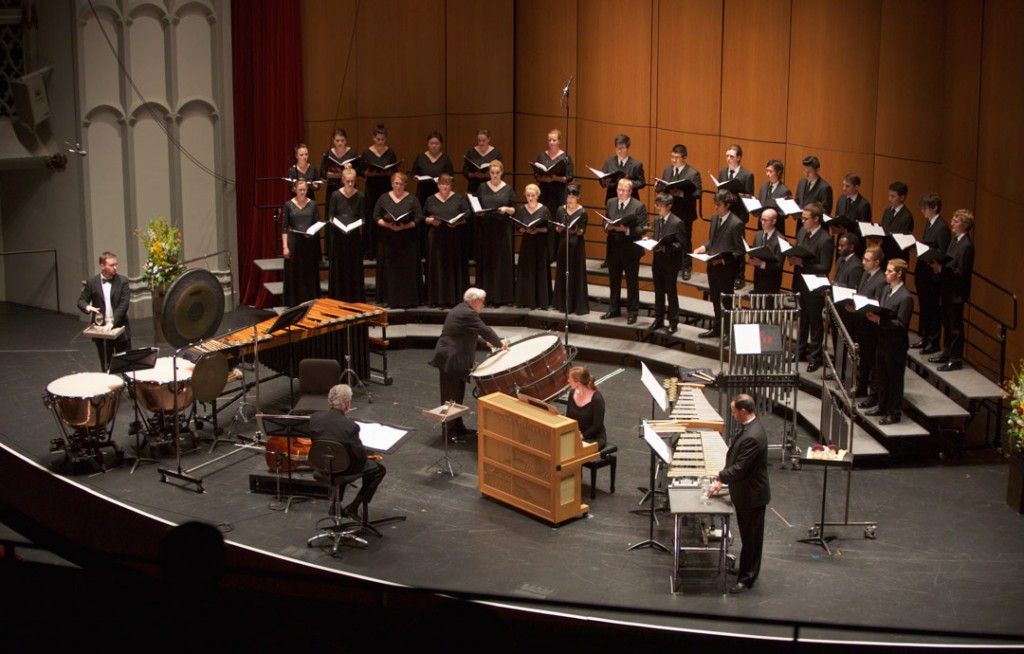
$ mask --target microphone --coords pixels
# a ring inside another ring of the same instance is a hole
[[[570,75],[570,77],[565,85],[562,90],[562,97],[568,97],[571,86],[574,79],[574,75]]]

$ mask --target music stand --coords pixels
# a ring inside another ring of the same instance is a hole
[[[289,384],[290,394],[289,398],[290,404],[293,406],[295,402],[294,393],[294,380],[295,376],[294,367],[294,352],[292,346],[292,330],[288,328],[293,326],[303,320],[315,302],[315,300],[310,300],[286,310],[279,315],[277,319],[265,333],[265,336],[281,330],[288,329],[289,349]]]
[[[655,483],[655,461],[658,457],[668,465],[672,459],[672,453],[661,438],[647,423],[640,425],[640,437],[649,445],[651,458],[650,469],[651,501],[649,509],[649,534],[647,539],[628,547],[628,551],[645,548],[658,549],[668,554],[669,550],[665,545],[654,539],[654,528],[656,520],[656,509],[653,495]]]
[[[131,389],[129,394],[132,402],[135,419],[129,430],[135,437],[135,449],[136,453],[130,473],[134,473],[139,465],[143,463],[158,463],[155,459],[141,457],[141,444],[139,434],[142,428],[141,412],[135,392],[136,372],[140,370],[148,370],[154,367],[159,352],[158,348],[152,347],[150,348],[142,348],[114,354],[110,359],[110,374],[119,374],[127,380]],[[132,373],[129,382],[127,373]]]
[[[276,505],[270,505],[271,510],[288,512],[293,501],[297,499],[305,501],[305,497],[298,497],[291,494],[293,486],[292,481],[291,444],[294,437],[309,437],[308,430],[305,428],[312,416],[284,415],[257,414],[256,418],[258,431],[264,434],[268,439],[272,436],[282,436],[286,439],[285,466],[289,494],[282,504],[280,481],[280,466],[278,466],[277,481]]]
[[[469,407],[450,401],[444,404],[429,410],[422,410],[422,415],[441,424],[444,444],[444,456],[436,461],[431,467],[439,467],[438,474],[448,473],[451,477],[455,476],[451,458],[449,454],[449,445],[448,422],[469,413]]]

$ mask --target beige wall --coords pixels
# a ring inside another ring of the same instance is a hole
[[[776,157],[786,162],[790,188],[795,188],[803,156],[813,153],[822,158],[822,174],[838,191],[845,172],[858,172],[879,220],[889,182],[899,179],[909,183],[911,202],[932,189],[943,195],[946,215],[961,206],[976,211],[977,272],[1017,292],[1024,277],[1015,265],[1019,226],[1024,223],[1022,196],[1024,136],[1017,123],[1024,114],[1024,71],[1015,40],[1024,30],[1024,4],[1015,0],[866,0],[858,4],[809,0],[594,0],[584,2],[531,0],[478,3],[465,0],[431,0],[417,3],[304,0],[303,35],[307,138],[319,156],[336,124],[347,128],[359,150],[367,145],[372,124],[385,120],[394,149],[410,164],[430,129],[443,131],[453,160],[458,163],[481,125],[495,130],[495,143],[520,172],[543,146],[547,129],[566,126],[557,93],[570,73],[575,75],[568,139],[578,171],[608,157],[614,134],[627,131],[648,173],[660,172],[672,143],[687,143],[690,163],[704,173],[722,167],[724,146],[736,141],[745,147],[744,164],[762,181],[764,161]],[[1006,296],[981,280],[975,286],[975,302],[997,316],[1013,321]],[[595,182],[584,182],[584,201],[592,205],[603,197]],[[1010,333],[1010,358],[1024,357],[1024,338]],[[994,323],[975,310],[976,331],[994,334]],[[706,226],[697,224],[695,239],[706,237]],[[973,343],[992,343],[976,332]]]

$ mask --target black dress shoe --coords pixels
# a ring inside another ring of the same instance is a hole
[[[690,270],[684,270],[682,273],[682,280],[687,281],[691,279],[692,274]]]
[[[675,334],[678,330],[678,328],[677,324],[673,323],[671,324],[670,324],[667,330],[667,333],[671,334]]]
[[[713,329],[708,330],[698,334],[698,338],[714,338],[720,336],[720,331]]]
[[[872,410],[864,413],[865,416],[874,417],[885,415],[880,409],[876,408]]]
[[[608,268],[608,264],[607,260],[603,260],[605,261],[602,261],[599,267],[603,269],[607,269]]]
[[[869,396],[867,399],[857,404],[857,408],[868,409],[873,408],[877,406],[878,404],[877,398],[871,397]]]
[[[917,342],[910,345],[909,347],[912,349],[919,349],[923,348],[927,346],[927,342],[924,340],[922,340]]]
[[[822,367],[822,363],[815,361],[809,363],[806,370],[808,373],[812,373],[816,371]]]
[[[928,358],[929,363],[946,363],[950,361],[949,356],[945,354],[942,354],[937,356]]]
[[[945,372],[958,370],[962,370],[962,362],[958,361],[951,360],[946,363],[938,367],[937,370],[939,372]]]
[[[660,320],[655,320],[647,329],[647,331],[651,332],[655,331],[664,327],[664,322]]]
[[[880,419],[879,422],[880,425],[890,425],[899,423],[901,420],[901,415],[896,415],[894,416],[886,416]]]
[[[627,317],[627,324],[631,325],[636,323],[637,321],[637,314],[633,313],[629,313]]]
[[[748,585],[743,582],[739,582],[731,587],[729,591],[730,594],[740,594],[745,592],[751,589],[753,587]]]
[[[939,347],[932,345],[928,345],[920,350],[920,355],[926,355],[933,354],[940,351]]]
[[[621,317],[621,312],[617,310],[610,310],[600,317],[603,320]]]
[[[745,280],[743,279],[738,279],[740,278],[736,279],[733,285],[734,290],[738,290],[743,288],[745,285]]]

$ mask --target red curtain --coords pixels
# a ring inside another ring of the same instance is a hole
[[[261,178],[284,177],[291,162],[294,145],[304,139],[302,60],[300,41],[300,4],[286,0],[236,0],[231,2],[235,163],[238,249],[238,273],[241,302],[262,308],[272,304],[272,297],[263,287],[264,278],[254,264],[255,259],[277,257],[280,253],[280,227],[274,221],[275,211],[288,197],[286,183],[279,181],[257,181]]]

